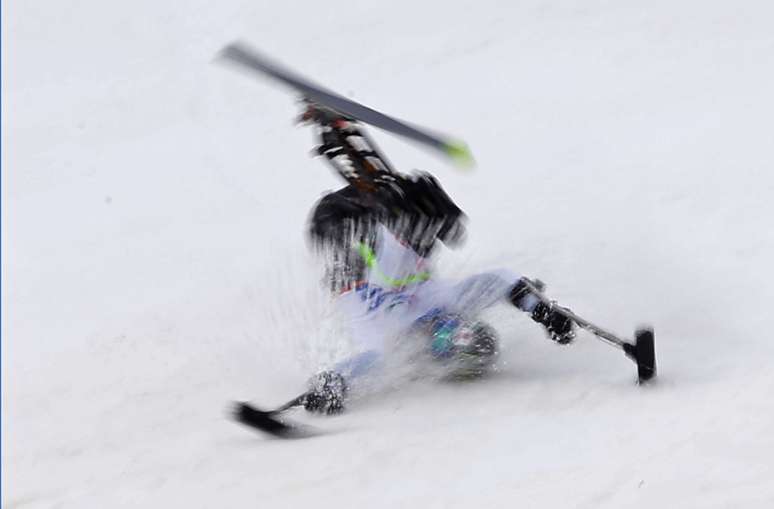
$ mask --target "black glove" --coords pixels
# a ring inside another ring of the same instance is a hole
[[[344,410],[344,401],[346,397],[348,389],[345,379],[341,374],[333,371],[323,371],[312,378],[309,382],[309,389],[306,397],[304,401],[304,406],[307,411],[313,412],[324,413],[329,415],[340,413]]]
[[[572,319],[562,312],[561,308],[551,303],[547,303],[540,301],[532,312],[532,319],[545,327],[550,339],[560,344],[568,344],[572,342],[575,336],[574,323]]]

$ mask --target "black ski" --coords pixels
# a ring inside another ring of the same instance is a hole
[[[235,42],[222,49],[219,55],[222,59],[271,78],[289,87],[306,99],[345,116],[410,139],[435,149],[449,157],[461,166],[468,167],[473,165],[472,154],[464,142],[428,132],[428,130],[410,125],[406,122],[391,117],[338,94],[307,79],[254,50],[243,43]]]
[[[638,379],[641,384],[649,381],[655,377],[656,373],[656,364],[654,334],[653,328],[644,327],[635,330],[635,342],[633,345],[629,343],[625,343],[623,347],[625,354],[637,364],[638,372]]]
[[[292,408],[303,405],[306,392],[283,405],[271,411],[261,410],[246,402],[236,402],[233,408],[231,416],[238,422],[254,430],[268,434],[275,437],[287,439],[298,438],[305,438],[320,434],[317,430],[305,425],[299,425],[281,416],[284,412]]]

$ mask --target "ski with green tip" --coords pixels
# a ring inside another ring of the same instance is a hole
[[[474,165],[474,159],[468,146],[462,141],[432,133],[425,129],[413,126],[406,122],[394,118],[342,96],[303,77],[244,44],[236,41],[222,49],[219,55],[222,60],[271,78],[299,93],[302,97],[345,116],[412,140],[434,149],[449,158],[459,167],[470,168]]]

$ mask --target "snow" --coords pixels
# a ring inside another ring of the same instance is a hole
[[[610,507],[771,507],[774,503],[774,386],[770,309],[774,297],[771,120],[774,116],[774,7],[767,1],[549,1],[345,2],[149,1],[118,2],[29,0],[3,3],[2,234],[2,505],[9,508],[162,507]],[[431,170],[471,218],[468,242],[461,250],[444,252],[438,269],[450,278],[501,265],[546,280],[552,296],[592,320],[627,335],[641,322],[655,325],[660,379],[651,388],[633,385],[635,369],[619,352],[583,333],[569,348],[551,344],[533,322],[502,307],[487,317],[502,333],[503,359],[496,377],[467,384],[413,382],[360,401],[347,414],[331,419],[296,416],[332,433],[309,440],[281,442],[252,434],[226,419],[229,401],[240,399],[275,405],[297,394],[310,374],[340,346],[329,304],[317,283],[319,272],[302,233],[310,206],[322,191],[339,185],[332,173],[308,155],[313,138],[291,124],[296,104],[283,92],[211,61],[221,46],[241,37],[326,85],[378,109],[465,138],[478,159],[476,172],[458,172],[433,155],[382,133],[373,134],[397,167]]]

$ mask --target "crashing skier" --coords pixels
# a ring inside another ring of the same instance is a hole
[[[431,277],[430,256],[440,242],[454,247],[464,237],[464,214],[430,174],[421,173],[409,176],[396,172],[359,127],[360,122],[391,132],[437,151],[464,166],[473,162],[465,143],[428,132],[325,89],[244,44],[232,42],[220,51],[221,60],[275,81],[300,96],[307,106],[300,120],[313,124],[321,140],[316,153],[325,157],[349,185],[320,199],[310,217],[309,236],[326,261],[326,283],[335,297],[335,301],[349,321],[360,349],[354,356],[311,378],[308,390],[274,410],[264,411],[244,401],[236,404],[233,415],[237,421],[259,431],[282,437],[305,436],[301,429],[279,418],[284,411],[301,405],[313,412],[330,414],[342,411],[351,385],[384,365],[386,345],[391,338],[416,338],[420,346],[435,360],[445,365],[453,376],[480,376],[490,367],[497,353],[497,336],[493,329],[478,319],[480,312],[501,300],[528,314],[545,328],[549,338],[563,345],[572,342],[578,326],[622,352],[637,364],[638,380],[642,384],[656,377],[654,334],[651,327],[636,328],[632,343],[545,298],[541,284],[508,270],[481,273],[453,283]]]
[[[392,168],[355,121],[308,101],[301,120],[314,125],[322,143],[316,149],[348,183],[346,187],[326,195],[317,203],[311,215],[309,232],[313,245],[325,256],[326,282],[336,297],[336,304],[349,319],[353,335],[361,350],[356,355],[313,377],[303,404],[307,410],[331,414],[342,411],[351,381],[379,368],[387,344],[391,339],[408,336],[426,340],[426,348],[432,357],[447,364],[451,375],[468,377],[483,374],[495,358],[497,351],[497,337],[492,328],[477,319],[481,311],[504,299],[545,327],[549,338],[561,344],[571,343],[575,333],[572,320],[557,306],[537,292],[533,282],[507,269],[475,274],[456,283],[431,277],[430,257],[439,242],[452,246],[458,244],[464,235],[464,214],[430,174],[402,175]]]

